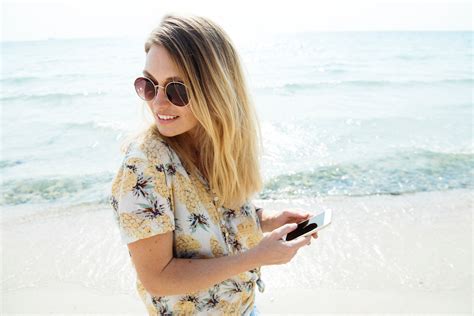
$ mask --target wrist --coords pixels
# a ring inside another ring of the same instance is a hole
[[[249,267],[249,269],[248,270],[260,267],[262,264],[260,260],[259,253],[257,249],[258,245],[256,247],[248,249],[248,250],[243,252],[240,254],[242,257],[242,262],[243,260],[245,266]]]

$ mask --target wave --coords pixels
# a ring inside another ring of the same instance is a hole
[[[24,163],[24,161],[22,160],[0,160],[0,169],[1,169],[13,166],[19,165]]]
[[[6,77],[2,77],[0,80],[1,84],[16,85],[25,83],[40,82],[44,82],[45,80],[66,79],[78,79],[90,77],[90,76],[86,74],[76,73],[65,74],[61,73],[62,74],[58,74],[50,76],[36,76],[22,75]]]
[[[438,57],[435,55],[431,55],[427,54],[421,55],[401,54],[397,55],[395,55],[394,58],[397,59],[410,61],[425,60],[432,59]]]
[[[357,196],[386,194],[395,195],[418,192],[446,190],[468,188],[473,188],[474,170],[474,154],[441,153],[424,150],[418,150],[413,152],[403,152],[372,160],[321,167],[314,170],[280,175],[269,180],[258,198],[266,199],[271,198],[286,198],[337,195]]]
[[[320,167],[313,170],[279,175],[267,181],[258,198],[267,199],[295,198],[338,195],[347,196],[388,195],[398,195],[419,192],[473,188],[474,170],[474,154],[444,153],[421,150],[394,153],[387,156],[371,160]],[[3,182],[0,205],[15,205],[27,203],[51,203],[55,202],[79,204],[84,203],[108,203],[108,192],[113,176],[109,171],[100,173],[78,176],[44,177],[16,180]]]
[[[389,80],[332,80],[309,83],[289,83],[281,85],[277,85],[260,87],[256,87],[257,90],[264,91],[281,91],[292,92],[317,89],[331,87],[384,87],[395,86],[393,87],[406,86],[410,87],[417,86],[427,86],[451,84],[461,84],[472,85],[474,82],[473,78],[461,78],[457,79],[429,80],[424,81],[422,80],[403,80],[399,81]]]
[[[1,79],[0,78],[0,82],[2,82],[2,84],[10,84],[14,85],[17,84],[28,83],[41,80],[44,78],[29,76],[20,76],[18,77],[5,77]]]
[[[80,93],[57,93],[35,94],[29,95],[25,94],[14,96],[9,96],[0,98],[0,100],[4,102],[7,101],[39,101],[39,102],[44,101],[52,102],[67,101],[77,98],[103,96],[105,93],[101,91],[97,92],[88,92],[87,91]]]
[[[84,122],[69,122],[63,124],[58,128],[67,130],[71,129],[86,130],[107,130],[117,132],[122,132],[122,133],[131,131],[130,127],[126,123],[119,121],[86,121]]]
[[[319,74],[323,73],[326,74],[339,74],[346,73],[349,71],[347,70],[339,67],[335,67],[329,66],[330,67],[320,66],[315,66],[310,69],[310,73],[314,73]]]
[[[104,203],[108,197],[104,192],[104,187],[113,179],[113,174],[109,172],[103,172],[95,174],[76,176],[49,177],[31,178],[17,180],[3,181],[2,186],[2,194],[0,198],[0,205],[15,205],[27,203],[34,203],[55,202],[60,201],[81,203],[94,201],[92,202]]]

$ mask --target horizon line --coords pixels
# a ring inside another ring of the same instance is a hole
[[[308,33],[365,33],[398,32],[402,33],[417,32],[453,32],[451,33],[460,32],[474,32],[472,29],[468,29],[462,30],[463,29],[459,30],[311,30],[293,31],[271,32],[262,32],[262,34],[285,34]],[[129,36],[92,36],[86,37],[82,36],[78,37],[50,37],[38,39],[18,39],[0,40],[0,43],[7,43],[30,42],[50,41],[63,40],[76,40],[99,39],[139,39],[143,37],[139,36]]]

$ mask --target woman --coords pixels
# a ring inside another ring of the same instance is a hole
[[[238,55],[228,37],[219,26],[206,18],[191,16],[186,17],[166,15],[145,43],[146,61],[142,76],[135,80],[135,88],[139,97],[144,99],[155,120],[152,124],[125,146],[123,163],[113,181],[111,201],[123,243],[127,245],[137,276],[137,289],[150,315],[171,314],[255,315],[255,287],[263,292],[264,285],[260,277],[260,266],[287,263],[293,258],[299,248],[310,243],[311,235],[286,242],[281,238],[295,228],[297,223],[306,219],[311,214],[297,210],[288,210],[278,213],[256,208],[251,202],[251,197],[261,189],[262,183],[258,162],[258,124],[253,106],[249,97]]]

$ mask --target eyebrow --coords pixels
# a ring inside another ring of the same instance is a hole
[[[167,82],[174,81],[183,82],[183,80],[177,76],[172,76],[174,77],[170,77],[166,78],[164,84],[169,83]],[[158,79],[157,81],[147,70],[143,70],[143,74],[146,76],[147,76],[155,82],[155,84],[158,83]]]

